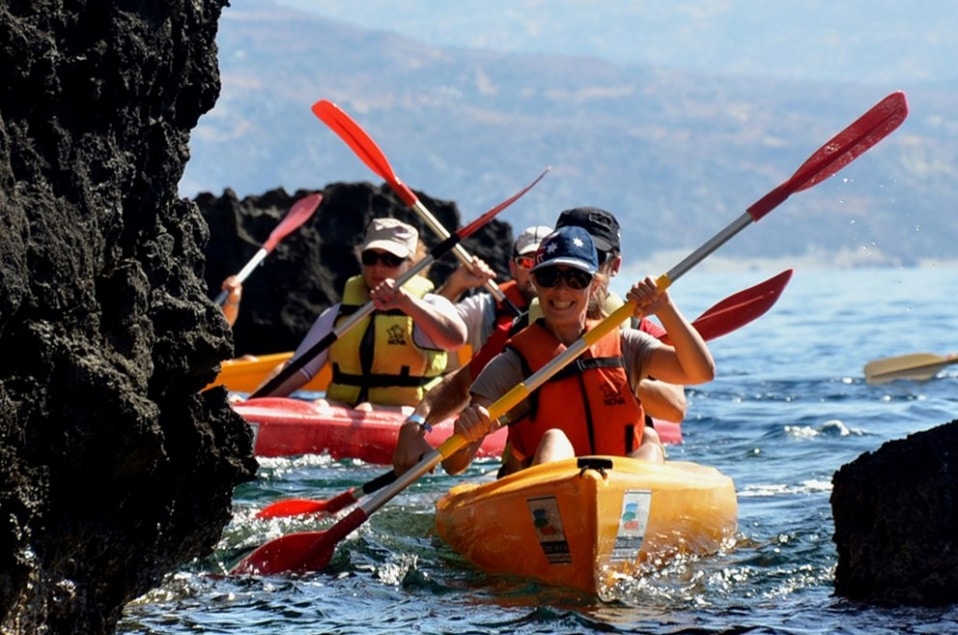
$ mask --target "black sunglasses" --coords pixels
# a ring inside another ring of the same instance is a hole
[[[546,288],[551,288],[557,286],[560,278],[565,280],[567,285],[572,289],[579,290],[586,288],[592,281],[594,275],[585,271],[574,268],[570,268],[562,270],[555,266],[550,266],[533,272],[534,277],[537,285]]]
[[[386,251],[379,252],[372,250],[366,250],[361,253],[361,261],[363,265],[368,266],[374,265],[378,262],[382,263],[384,266],[392,268],[398,267],[405,259]]]

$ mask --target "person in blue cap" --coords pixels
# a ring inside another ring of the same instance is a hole
[[[509,439],[500,476],[537,464],[578,456],[601,454],[665,461],[660,444],[643,443],[645,416],[635,392],[641,379],[650,375],[673,384],[696,385],[714,379],[715,363],[704,340],[677,308],[666,290],[660,293],[652,276],[632,285],[625,299],[636,304],[635,318],[655,314],[673,342],[669,346],[652,336],[632,328],[615,329],[601,338],[503,418],[509,425]],[[600,291],[598,253],[589,232],[575,225],[559,228],[541,241],[531,272],[543,316],[511,338],[505,350],[490,361],[472,384],[470,404],[456,421],[455,432],[467,440],[469,445],[443,461],[444,470],[453,475],[468,467],[485,436],[499,427],[500,422],[491,420],[487,407],[564,351],[598,323],[603,314],[592,296]]]

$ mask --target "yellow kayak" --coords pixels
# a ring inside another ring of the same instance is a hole
[[[489,574],[518,576],[601,595],[623,576],[637,577],[676,556],[714,554],[733,537],[737,527],[737,500],[732,480],[715,469],[689,462],[671,461],[661,465],[622,457],[599,456],[575,458],[533,467],[492,482],[456,486],[436,503],[436,530],[442,540],[476,566]]]

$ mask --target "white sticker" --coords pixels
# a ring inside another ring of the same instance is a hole
[[[526,499],[538,540],[548,561],[553,564],[563,564],[571,562],[571,552],[565,535],[556,497],[551,496],[546,497]]]
[[[611,556],[611,561],[628,560],[634,560],[641,549],[647,529],[652,494],[651,490],[628,490],[623,494],[622,508],[619,519],[614,546]]]

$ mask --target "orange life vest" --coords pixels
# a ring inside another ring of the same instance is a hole
[[[644,432],[645,418],[643,409],[631,388],[622,352],[620,331],[616,329],[588,348],[584,353],[541,386],[530,398],[529,416],[512,424],[509,429],[509,442],[513,453],[521,460],[533,456],[545,432],[551,428],[560,428],[569,439],[577,456],[596,454],[626,456],[640,446]],[[518,353],[523,362],[524,370],[532,374],[567,349],[537,321],[513,337],[507,345]],[[590,321],[586,328],[591,328],[598,322]]]

